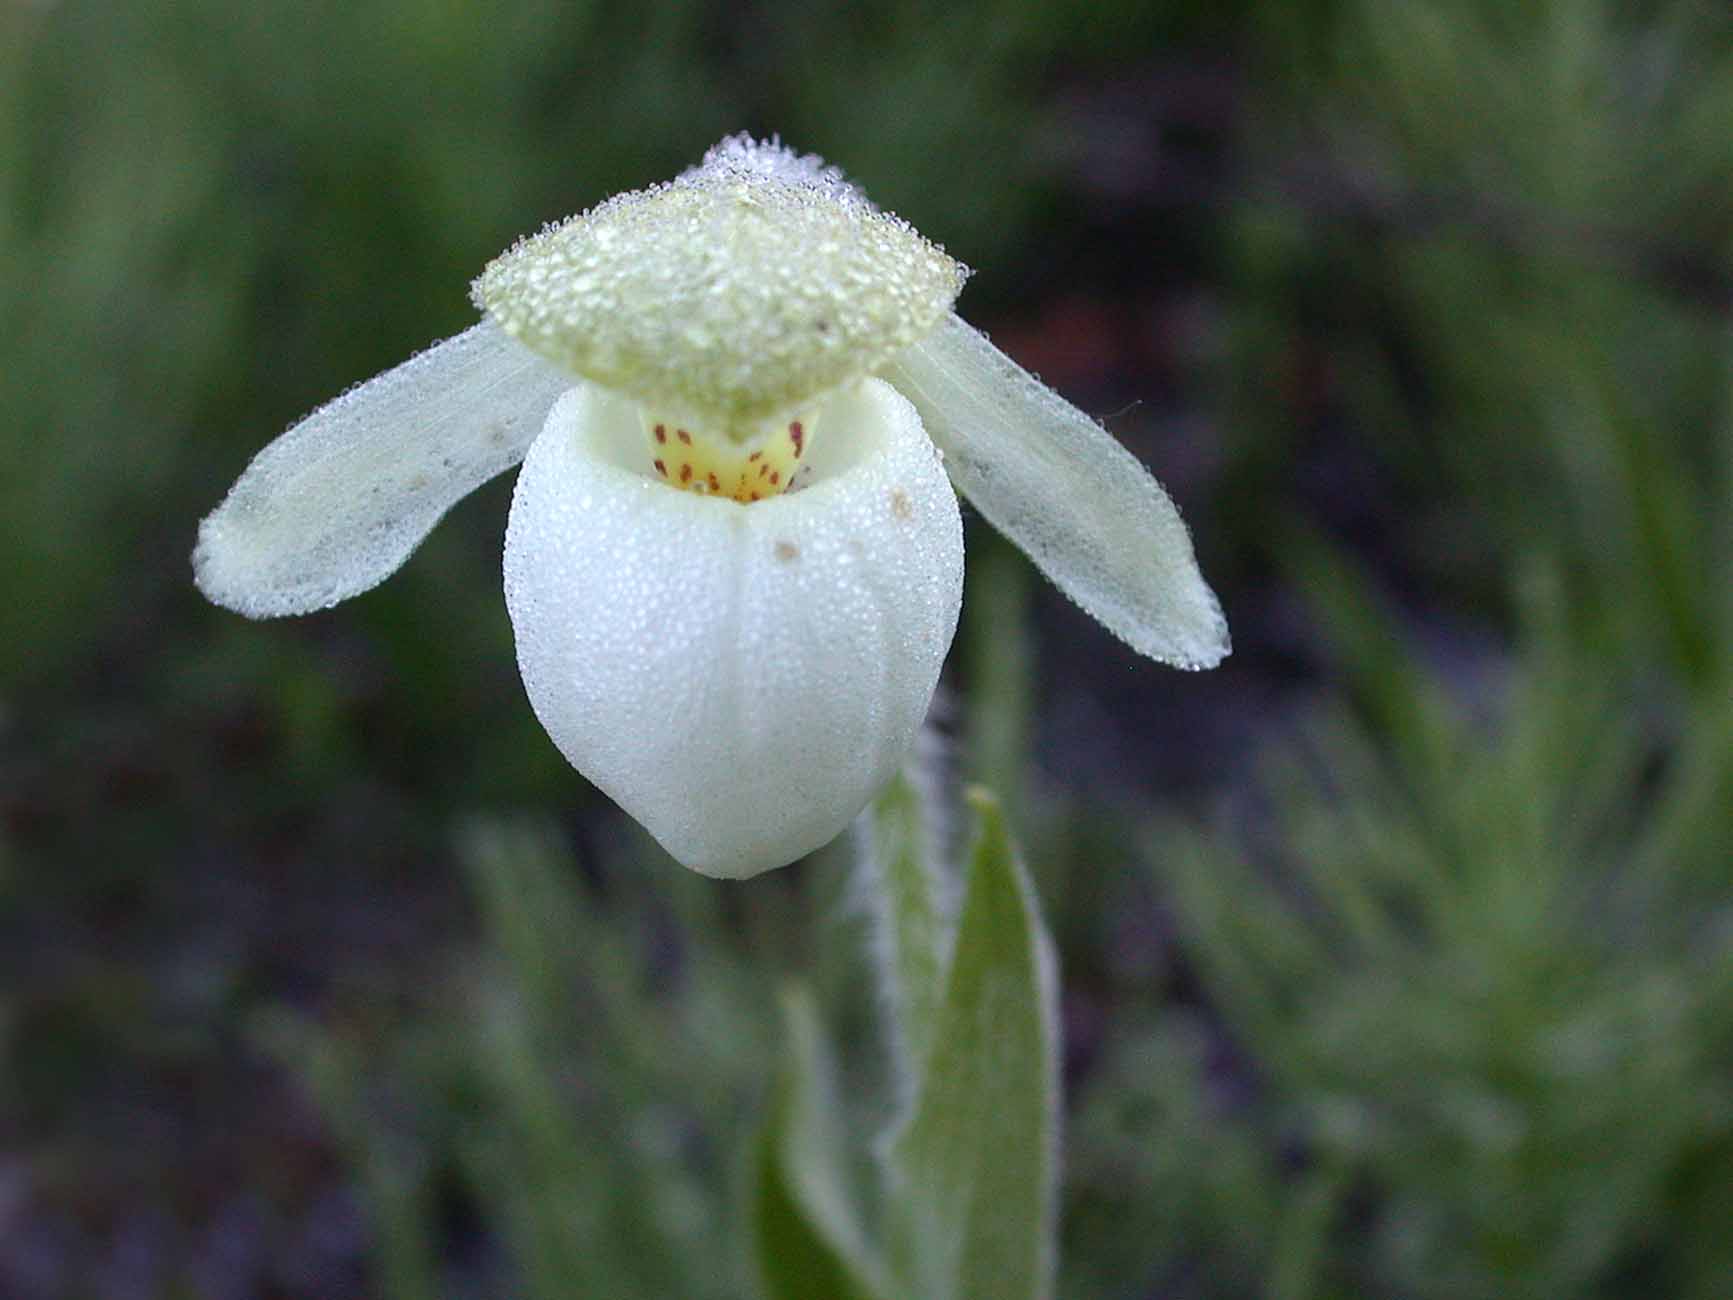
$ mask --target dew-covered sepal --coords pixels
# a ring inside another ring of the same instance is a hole
[[[674,419],[693,419],[735,439],[755,437],[763,425],[879,368],[930,331],[955,301],[967,269],[903,221],[876,208],[836,170],[818,159],[740,135],[712,147],[701,164],[668,183],[624,194],[521,241],[490,264],[472,286],[474,301],[523,344],[576,374],[634,397]]]

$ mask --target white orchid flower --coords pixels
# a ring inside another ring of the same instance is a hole
[[[396,570],[455,501],[521,460],[504,547],[505,592],[525,687],[538,718],[569,761],[645,826],[677,860],[714,877],[745,877],[794,860],[835,837],[895,771],[924,718],[958,619],[963,573],[962,527],[953,485],[1071,598],[1140,654],[1188,669],[1214,665],[1228,650],[1226,626],[1173,504],[1135,457],[950,311],[967,270],[901,220],[880,211],[820,159],[737,135],[672,182],[620,196],[523,241],[491,263],[472,286],[482,322],[319,408],[263,450],[201,527],[193,559],[197,584],[213,602],[255,618],[317,611],[369,589]]]

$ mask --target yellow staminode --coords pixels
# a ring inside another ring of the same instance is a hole
[[[653,472],[669,485],[702,494],[721,495],[746,504],[782,494],[795,485],[812,432],[811,416],[770,427],[756,438],[743,442],[721,438],[672,420],[661,419],[645,411],[643,417],[650,444]]]

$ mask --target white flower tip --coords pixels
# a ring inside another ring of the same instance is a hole
[[[1165,622],[1159,635],[1149,637],[1146,645],[1128,637],[1128,644],[1146,656],[1185,671],[1201,671],[1216,668],[1233,653],[1229,626],[1215,594],[1199,575],[1194,583],[1190,583],[1179,612]],[[1190,566],[1196,568],[1195,557]]]
[[[668,183],[621,195],[520,242],[492,262],[471,287],[476,303],[525,345],[577,374],[672,413],[693,416],[725,432],[746,431],[874,371],[924,336],[946,313],[964,283],[966,268],[903,221],[876,208],[837,171],[817,158],[738,134],[711,148],[701,164]]]
[[[192,558],[195,585],[210,602],[248,618],[261,619],[313,612],[331,606],[355,592],[322,580],[331,566],[294,563],[295,551],[268,521],[238,517],[236,510],[221,507],[202,520]]]

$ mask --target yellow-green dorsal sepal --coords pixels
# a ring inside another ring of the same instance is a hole
[[[967,269],[896,216],[879,211],[835,169],[779,146],[736,135],[713,147],[700,165],[666,184],[622,195],[521,241],[490,264],[473,284],[473,297],[513,338],[574,373],[663,410],[684,412],[735,438],[754,437],[762,426],[832,390],[874,372],[927,334],[956,300]]]

